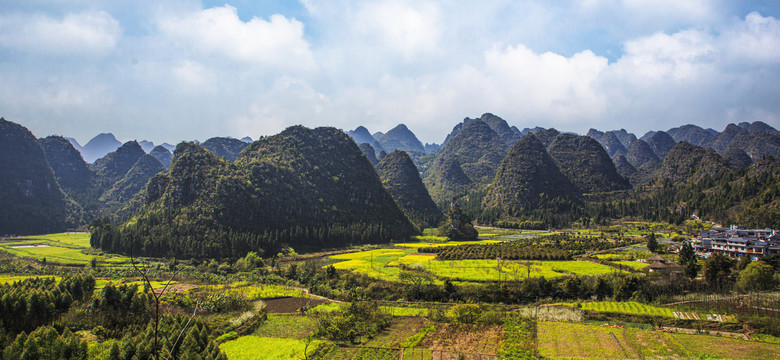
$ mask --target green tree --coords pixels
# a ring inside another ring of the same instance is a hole
[[[741,271],[745,269],[751,262],[752,261],[751,257],[747,255],[742,255],[739,259],[736,265],[736,271]]]
[[[696,262],[696,256],[694,251],[689,241],[685,241],[682,246],[679,253],[679,263],[682,265],[686,265],[690,262]]]
[[[754,262],[750,262],[739,274],[737,282],[737,288],[743,291],[770,290],[776,286],[774,275],[774,269],[769,265],[762,261],[756,261]]]
[[[658,245],[659,245],[656,239],[656,237],[654,233],[650,233],[646,238],[647,238],[647,246],[648,250],[652,252],[656,252],[658,249]]]
[[[704,279],[710,287],[721,289],[731,281],[731,270],[734,266],[734,261],[727,256],[719,253],[715,253],[705,261],[703,267]]]

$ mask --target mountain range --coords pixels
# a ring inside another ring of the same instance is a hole
[[[312,249],[405,238],[425,227],[436,226],[453,200],[461,203],[464,212],[481,224],[519,224],[529,219],[550,226],[562,226],[575,221],[599,221],[624,215],[676,222],[692,213],[709,214],[713,219],[769,226],[779,221],[770,216],[780,207],[772,195],[761,195],[777,182],[776,162],[780,152],[780,132],[762,122],[730,124],[721,132],[690,125],[648,133],[639,138],[623,129],[606,131],[592,129],[584,136],[536,127],[519,130],[494,114],[486,113],[478,118],[467,118],[456,124],[441,145],[421,143],[403,123],[384,133],[372,134],[363,126],[346,133],[332,128],[309,129],[298,126],[255,141],[216,137],[203,142],[183,142],[171,153],[166,146],[143,141],[120,144],[112,134],[99,134],[82,149],[71,139],[58,136],[36,139],[26,128],[2,119],[0,178],[0,233],[28,233],[63,230],[91,225],[97,230],[96,243],[105,250],[170,255],[174,248],[193,257],[236,257],[253,247],[274,252],[285,246]],[[698,194],[720,192],[729,196],[708,202]],[[88,162],[83,154],[107,151],[103,156]],[[142,233],[148,243],[134,244],[130,239]],[[182,243],[182,233],[205,243]]]

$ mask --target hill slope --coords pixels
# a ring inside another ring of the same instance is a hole
[[[0,117],[0,234],[36,234],[63,231],[69,224],[73,203],[68,200],[56,181],[54,174],[48,163],[44,151],[29,129]]]
[[[248,143],[237,139],[221,137],[215,137],[209,139],[201,144],[201,146],[214,153],[219,157],[223,157],[230,161],[235,161],[238,155],[244,148],[248,146]]]
[[[570,179],[580,193],[605,192],[630,189],[631,186],[626,179],[619,175],[613,162],[599,143],[591,137],[568,134],[561,134],[546,148],[549,154],[563,174]]]
[[[495,179],[483,202],[483,207],[489,211],[498,211],[501,216],[506,215],[517,218],[543,219],[549,225],[566,222],[560,218],[575,212],[579,202],[576,189],[569,179],[561,173],[554,161],[546,151],[542,143],[532,134],[527,134],[511,148],[497,171]]]
[[[435,202],[440,206],[448,205],[452,198],[464,195],[469,191],[489,184],[495,176],[495,172],[506,153],[507,147],[504,141],[483,121],[475,119],[466,123],[461,131],[450,140],[436,157],[431,166],[426,172],[424,182]]]
[[[417,224],[421,228],[437,226],[443,215],[431,198],[420,177],[416,167],[407,153],[400,151],[394,151],[386,156],[376,167],[378,174],[383,185],[401,209],[413,223]]]
[[[145,190],[133,200],[142,199],[143,205],[137,215],[120,230],[108,224],[102,226],[93,235],[93,243],[114,251],[128,252],[131,236],[143,235],[146,244],[135,244],[135,253],[185,257],[239,257],[251,250],[261,249],[273,253],[288,245],[298,250],[319,249],[351,244],[404,239],[417,232],[383,187],[371,164],[347,135],[335,128],[319,128],[312,130],[296,125],[277,135],[263,138],[253,143],[232,163],[224,161],[194,143],[182,143],[176,148],[170,174],[160,173],[150,180]],[[118,244],[114,238],[122,239]]]

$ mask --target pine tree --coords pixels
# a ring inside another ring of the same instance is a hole
[[[658,245],[659,245],[656,239],[656,237],[654,233],[650,233],[647,237],[647,246],[648,250],[652,252],[656,252],[658,249]]]

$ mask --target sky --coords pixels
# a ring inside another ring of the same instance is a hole
[[[76,138],[82,145],[100,132],[112,132],[119,140],[144,139],[157,143],[207,139],[214,136],[253,137],[276,134],[290,125],[333,126],[347,131],[363,125],[373,132],[384,132],[403,122],[424,142],[440,143],[458,122],[490,111],[518,128],[541,126],[585,134],[589,128],[608,130],[624,128],[640,136],[649,130],[663,130],[689,123],[721,131],[729,123],[761,121],[780,129],[780,2],[736,0],[499,0],[493,1],[361,0],[239,1],[150,0],[90,1],[82,0],[0,1],[0,116],[27,127],[38,137],[56,134]]]

